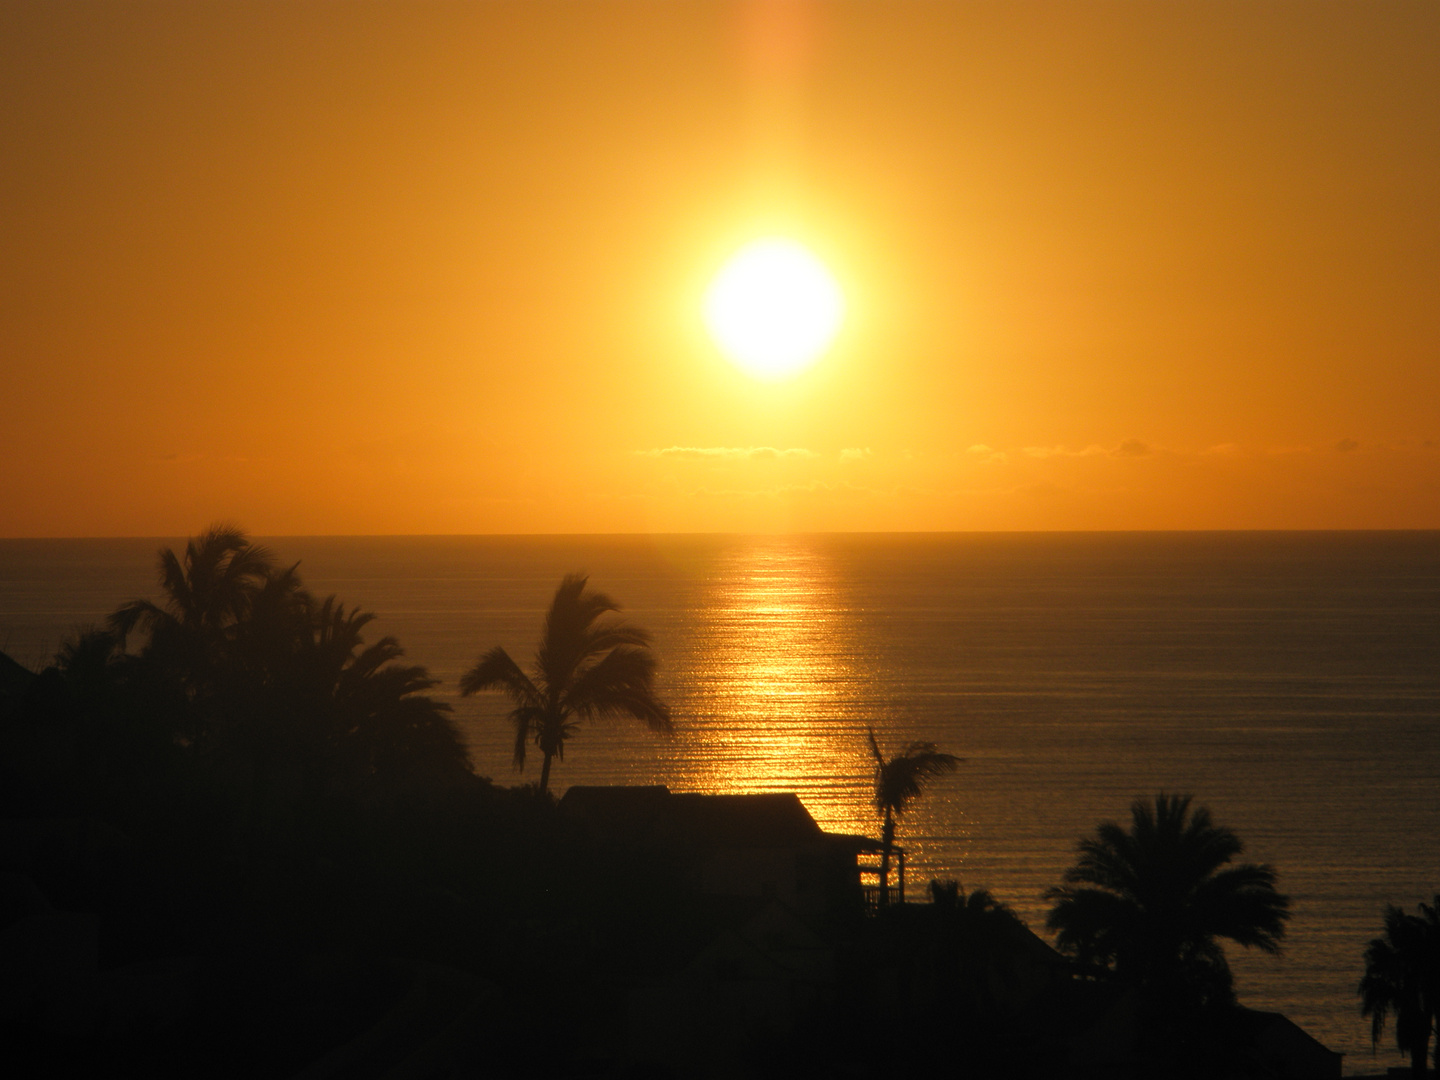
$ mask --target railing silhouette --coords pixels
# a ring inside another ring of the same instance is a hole
[[[857,869],[859,874],[862,899],[866,912],[873,913],[879,909],[882,890],[879,853],[865,853],[857,858]],[[891,851],[891,859],[889,900],[893,903],[905,903],[905,850],[894,846]]]

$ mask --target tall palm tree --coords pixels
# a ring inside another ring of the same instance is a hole
[[[903,815],[909,805],[923,793],[924,787],[929,780],[956,769],[961,759],[938,750],[938,746],[931,742],[912,742],[899,754],[887,759],[880,749],[874,731],[871,727],[867,731],[870,749],[875,762],[875,807],[883,817],[880,880],[880,904],[885,907],[889,902],[889,871],[895,835],[895,818]]]
[[[1433,1030],[1440,1025],[1440,894],[1435,895],[1433,905],[1419,904],[1420,913],[1413,916],[1392,905],[1386,907],[1384,936],[1371,940],[1364,953],[1366,969],[1357,990],[1362,998],[1362,1015],[1372,1017],[1372,1043],[1379,1044],[1389,1013],[1394,1012],[1397,1049],[1411,1055],[1411,1076],[1418,1078],[1425,1076],[1427,1052]],[[1440,1071],[1440,1055],[1435,1065]]]
[[[564,744],[581,723],[630,715],[654,731],[669,733],[673,730],[668,708],[654,695],[653,680],[656,665],[647,632],[609,615],[620,608],[606,593],[586,592],[587,576],[573,572],[562,579],[546,617],[531,676],[525,674],[502,646],[487,651],[460,680],[462,696],[495,688],[507,694],[514,706],[509,715],[514,728],[513,760],[517,769],[523,769],[529,744],[533,743],[544,756],[538,790],[546,793],[553,757],[563,757]]]
[[[123,605],[109,617],[110,628],[118,635],[123,649],[129,635],[139,628],[148,634],[145,651],[193,684],[218,660],[237,624],[247,617],[257,596],[263,591],[274,570],[271,555],[266,549],[253,545],[239,528],[218,522],[187,543],[183,559],[168,547],[159,552],[160,582],[165,595],[163,607],[147,600],[133,600]]]
[[[167,547],[158,554],[159,579],[163,595],[160,605],[144,598],[126,602],[107,620],[123,654],[138,630],[145,636],[138,655],[142,681],[160,693],[165,712],[178,740],[191,745],[204,742],[214,733],[233,696],[224,691],[235,652],[235,637],[275,573],[269,551],[253,544],[238,527],[218,522],[188,541],[182,556]]]
[[[1129,830],[1114,822],[1101,823],[1093,837],[1080,840],[1078,862],[1065,873],[1066,884],[1045,893],[1052,906],[1046,925],[1058,934],[1059,945],[1084,961],[1112,967],[1117,978],[1147,990],[1164,1002],[1221,1002],[1231,1000],[1231,976],[1219,938],[1278,954],[1289,914],[1289,899],[1275,890],[1276,872],[1268,865],[1226,865],[1243,852],[1243,845],[1233,831],[1213,824],[1207,808],[1190,809],[1191,797],[1159,795],[1154,802],[1134,800]]]

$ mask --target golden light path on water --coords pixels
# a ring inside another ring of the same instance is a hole
[[[868,765],[856,740],[836,738],[842,728],[856,732],[866,721],[856,713],[845,691],[856,678],[847,643],[850,627],[812,553],[783,546],[740,553],[716,579],[702,624],[710,655],[700,664],[702,693],[691,703],[708,713],[702,731],[703,745],[693,780],[704,790],[727,793],[797,791],[826,828],[859,833],[869,824],[851,792],[833,782],[837,773],[863,775]]]
[[[707,578],[697,638],[684,665],[689,685],[679,688],[688,714],[674,763],[683,767],[669,782],[673,789],[733,794],[794,792],[825,830],[878,837],[881,823],[873,803],[874,763],[865,729],[873,725],[887,754],[898,751],[915,736],[906,732],[902,705],[889,694],[889,680],[880,678],[858,614],[842,594],[826,553],[814,546],[778,538],[733,549]],[[922,886],[935,873],[954,877],[968,842],[961,813],[942,779],[900,822],[899,842],[908,847],[912,884]],[[945,835],[944,852],[907,842],[910,835]]]

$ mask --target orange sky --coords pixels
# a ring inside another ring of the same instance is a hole
[[[0,3],[0,456],[0,535],[187,535],[222,517],[257,534],[861,530],[1440,527],[1440,5],[1425,3],[698,3]],[[728,252],[767,232],[805,241],[841,280],[850,308],[836,347],[810,371],[777,386],[740,374],[704,336],[699,298]]]

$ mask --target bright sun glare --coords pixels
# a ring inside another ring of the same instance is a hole
[[[805,247],[788,239],[770,238],[752,241],[731,257],[712,282],[704,300],[704,319],[714,340],[736,365],[758,378],[779,379],[807,368],[826,350],[838,330],[843,313],[843,299],[839,286],[823,264]]]

